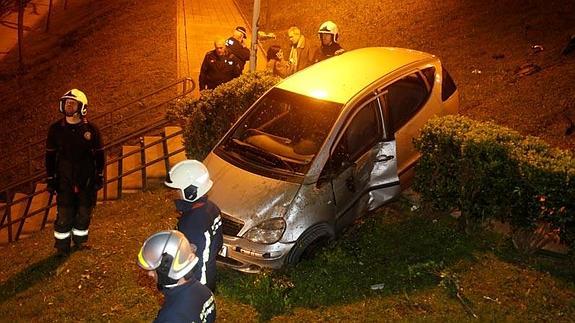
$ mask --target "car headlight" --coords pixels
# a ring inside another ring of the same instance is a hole
[[[256,226],[248,230],[243,236],[246,239],[252,242],[266,244],[272,244],[278,241],[282,236],[285,230],[286,224],[284,218],[271,218],[260,223]]]

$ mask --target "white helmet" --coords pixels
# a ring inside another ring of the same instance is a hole
[[[333,41],[337,43],[338,41],[339,31],[337,26],[334,22],[330,21],[325,21],[327,22],[322,23],[318,31],[318,33],[321,38],[321,34],[329,34],[333,35]]]
[[[138,265],[142,268],[149,271],[155,270],[157,274],[159,287],[174,287],[180,278],[187,277],[193,274],[192,270],[198,261],[198,259],[195,254],[196,249],[195,245],[189,243],[184,234],[175,230],[167,230],[158,232],[149,237],[143,244],[138,254]]]
[[[169,173],[169,178],[166,180],[165,185],[172,188],[180,189],[184,200],[191,202],[195,201],[206,194],[212,187],[213,183],[210,179],[208,169],[200,162],[196,160],[184,160],[173,166]]]
[[[85,116],[87,114],[87,110],[88,102],[86,95],[81,91],[77,89],[71,89],[65,94],[60,98],[59,105],[59,110],[62,114],[63,113],[65,112],[64,108],[66,99],[72,99],[78,102],[78,107],[77,111],[79,112],[81,116]]]

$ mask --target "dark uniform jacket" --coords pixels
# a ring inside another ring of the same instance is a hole
[[[318,62],[327,59],[327,58],[341,54],[342,51],[343,53],[343,49],[338,43],[332,42],[331,44],[327,46],[323,45],[318,48],[317,49],[314,56],[314,62]]]
[[[250,58],[250,50],[242,45],[236,38],[230,37],[225,42],[228,49],[238,63],[240,69],[240,73],[243,71],[245,64]]]
[[[79,124],[68,124],[64,118],[50,125],[46,145],[46,168],[48,176],[57,178],[58,191],[67,191],[93,189],[95,180],[98,174],[102,174],[105,161],[101,138],[98,128],[84,119]]]
[[[159,323],[169,323],[210,322],[215,322],[216,316],[216,307],[213,295],[208,288],[193,278],[191,280],[181,285],[171,288],[162,290],[165,297],[164,303],[157,316],[154,322]]]
[[[214,49],[206,54],[202,63],[199,76],[199,82],[200,90],[209,89],[214,89],[219,85],[227,82],[237,77],[241,74],[241,68],[239,65],[238,61],[232,54],[220,56],[219,57]]]
[[[188,202],[184,200],[179,200],[175,201],[177,210],[182,214],[177,224],[177,229],[185,235],[189,242],[195,244],[197,248],[196,254],[199,259],[198,263],[194,269],[194,275],[196,279],[210,288],[213,292],[215,288],[216,266],[216,257],[223,245],[222,221],[220,215],[220,209],[212,202],[208,200],[206,196],[203,197],[193,202]]]

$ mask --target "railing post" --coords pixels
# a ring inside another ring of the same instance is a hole
[[[145,150],[146,152],[144,141],[144,137],[140,137],[140,155],[142,171],[141,170],[142,184],[142,191],[146,190],[147,188],[147,174],[146,169],[147,169],[146,165],[146,161]]]
[[[49,192],[49,196],[47,204],[46,209],[44,212],[44,215],[41,227],[41,231],[42,230],[44,229],[47,222],[52,205],[53,198],[54,194],[54,192]]]
[[[117,195],[117,199],[120,199],[122,195],[122,188],[123,170],[123,159],[124,161],[123,155],[121,155],[119,160],[118,161],[118,178]]]
[[[102,189],[103,191],[102,196],[102,200],[103,202],[107,201],[108,190],[107,186],[108,184],[107,177],[108,179],[107,172],[107,166],[105,163],[103,173],[103,185]]]
[[[161,134],[162,136],[162,141],[163,151],[164,161],[166,172],[166,178],[170,177],[169,176],[170,167],[169,158],[169,153],[166,135],[166,133],[164,129]]]
[[[28,213],[31,205],[32,200],[35,195],[31,195],[26,197],[27,201],[26,202],[26,206],[23,212],[21,217],[20,222],[18,229],[16,233],[15,240],[18,240],[20,236],[24,225],[27,218]]]
[[[4,219],[3,217],[1,225],[5,225],[5,223],[6,223],[10,224],[7,226],[8,230],[8,242],[12,242],[13,241],[12,236],[12,230],[11,215],[12,197],[10,193],[12,192],[8,191],[6,193],[6,209]]]

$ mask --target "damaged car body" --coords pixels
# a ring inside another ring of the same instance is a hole
[[[223,211],[224,247],[220,253],[219,262],[243,272],[256,272],[263,268],[279,268],[287,264],[295,264],[308,252],[320,243],[333,238],[360,215],[376,208],[398,196],[402,187],[408,184],[419,155],[411,142],[426,121],[435,116],[457,113],[459,106],[459,94],[453,81],[436,56],[408,49],[378,47],[353,50],[311,66],[283,80],[260,97],[232,127],[204,160],[214,182],[209,196]]]

